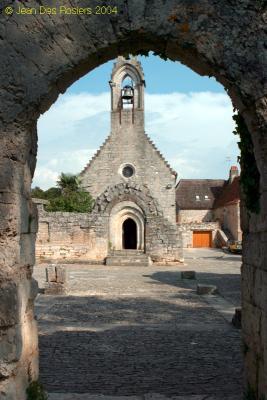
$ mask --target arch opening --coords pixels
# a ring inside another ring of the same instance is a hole
[[[132,218],[128,218],[123,222],[122,227],[122,239],[123,249],[130,249],[134,250],[137,249],[137,226],[135,222]]]
[[[145,233],[149,230],[144,229],[144,218],[135,205],[129,204],[129,209],[124,203],[123,207],[115,213],[114,209],[110,217],[110,234],[109,247],[115,250],[132,249],[144,250],[144,231]],[[124,79],[131,79],[127,75],[123,80],[118,87],[118,89],[121,89],[124,83]],[[147,242],[146,243],[146,249],[148,249]],[[121,204],[117,206],[121,208]]]
[[[114,206],[110,213],[109,232],[109,239],[110,245],[112,250],[135,249],[140,250],[144,250],[145,244],[145,239],[144,235],[145,229],[145,219],[144,214],[141,208],[135,203],[131,201],[122,201]]]
[[[144,16],[136,21],[129,18],[124,20],[122,17],[114,30],[107,29],[106,19],[104,19],[104,30],[99,22],[99,35],[102,39],[95,49],[90,39],[90,26],[83,22],[86,29],[81,31],[83,35],[87,31],[89,40],[83,40],[84,47],[80,46],[81,41],[75,38],[73,47],[70,46],[68,56],[52,57],[48,51],[37,55],[42,59],[42,68],[33,70],[40,60],[38,58],[35,64],[21,52],[17,52],[15,65],[23,68],[28,61],[28,74],[16,73],[9,73],[10,79],[19,79],[19,85],[23,88],[14,94],[14,101],[7,97],[5,100],[7,107],[2,107],[6,116],[9,115],[9,107],[13,109],[10,117],[2,119],[7,124],[21,122],[21,134],[18,141],[17,128],[10,124],[7,130],[15,148],[12,150],[12,157],[3,155],[4,164],[10,169],[15,164],[24,180],[13,178],[19,175],[11,172],[4,181],[9,181],[15,193],[23,194],[4,206],[12,211],[13,220],[6,211],[2,215],[8,226],[21,235],[21,225],[15,226],[14,221],[20,221],[20,217],[23,223],[31,220],[28,209],[24,214],[21,214],[22,207],[18,207],[18,204],[22,205],[28,200],[31,177],[35,168],[35,157],[36,157],[36,119],[40,112],[43,112],[55,101],[60,92],[64,92],[69,85],[87,72],[119,53],[123,53],[133,47],[135,51],[149,49],[162,53],[164,57],[171,57],[174,60],[179,59],[185,63],[192,69],[204,75],[213,75],[228,88],[230,96],[235,102],[236,107],[243,109],[250,129],[254,133],[253,140],[256,145],[257,160],[263,172],[266,160],[264,150],[262,130],[266,120],[263,111],[265,107],[262,86],[260,59],[256,68],[247,68],[247,71],[236,56],[239,45],[245,55],[239,59],[248,65],[253,65],[246,54],[253,55],[251,50],[246,53],[247,48],[258,51],[253,33],[253,30],[250,25],[251,35],[242,35],[237,37],[234,47],[231,40],[227,40],[235,30],[241,8],[235,8],[233,15],[235,18],[228,18],[227,13],[220,15],[218,8],[213,7],[216,12],[216,24],[203,24],[203,29],[194,30],[191,20],[195,23],[199,18],[193,18],[192,13],[205,15],[205,2],[200,2],[198,7],[192,8],[182,4],[178,6],[182,8],[168,15],[167,11],[158,17],[153,15],[155,23],[151,23],[150,16],[148,22]],[[249,358],[246,365],[246,379],[255,384],[255,388],[259,393],[267,392],[262,364],[266,363],[266,356],[259,366],[258,355],[253,347],[246,357]],[[2,269],[9,271],[10,266],[18,265],[20,269],[21,264],[32,265],[34,263],[29,250],[26,251],[27,261],[18,259],[18,254],[25,254],[17,251],[17,241],[6,246],[9,239],[10,228],[3,233],[8,239],[7,241],[3,241],[5,247],[10,248],[10,256]],[[244,327],[244,336],[248,340],[248,344],[252,343],[250,338],[256,335],[255,327],[252,332],[247,332],[251,315],[257,315],[257,320],[264,320],[258,315],[261,315],[254,301],[247,305],[242,315],[246,323],[242,324]],[[255,263],[253,264],[247,252],[244,255],[244,282],[250,285],[252,290],[249,268],[253,265],[253,270],[262,261],[265,249],[260,252],[261,257],[256,260],[259,252],[255,251]],[[24,29],[25,35],[35,34],[33,45],[40,43],[40,51],[44,42],[40,37],[46,30],[39,32],[36,30]],[[14,45],[20,46],[20,40],[25,41],[23,30]],[[57,35],[60,42],[62,40],[72,41],[66,35]],[[251,229],[244,217],[247,239]],[[69,32],[78,32],[82,24],[72,30],[70,25]],[[3,74],[5,81],[3,86],[9,85],[9,79]],[[103,47],[104,38],[107,37],[108,48]],[[132,27],[125,29],[125,21],[127,20]],[[255,225],[260,225],[260,217],[255,218]],[[14,50],[8,44],[7,54]],[[256,23],[259,23],[255,12],[255,18],[250,19]],[[51,72],[47,75],[41,69],[44,68]],[[213,10],[209,11],[209,17],[212,20]],[[33,235],[27,230],[22,235]],[[188,22],[182,23],[180,15]],[[55,51],[60,45],[55,41]],[[245,241],[246,250],[250,239]],[[22,371],[21,377],[29,373]],[[22,167],[16,160],[23,161]],[[21,182],[24,183],[24,190],[21,189]],[[227,25],[223,19],[227,15]],[[121,21],[123,21],[123,29],[120,29]],[[213,34],[212,26],[217,27]],[[259,100],[254,107],[255,98]],[[27,77],[31,76],[31,85]],[[247,43],[242,43],[242,36]],[[262,222],[261,229],[266,229]],[[258,293],[253,286],[253,293]],[[133,42],[132,33],[136,35]],[[254,13],[253,5],[250,13]],[[190,17],[186,18],[190,9]],[[245,109],[249,105],[251,111]],[[222,55],[228,55],[223,60]],[[164,5],[166,11],[170,9]],[[209,27],[207,33],[205,25]],[[255,239],[253,243],[260,243]],[[21,241],[22,248],[25,241]],[[262,144],[259,146],[259,137]],[[232,61],[235,60],[235,68]],[[28,165],[25,160],[28,158]],[[226,5],[222,2],[222,7]],[[13,386],[13,376],[11,384]],[[34,89],[38,86],[39,90]],[[34,239],[29,237],[32,242]],[[64,48],[63,42],[61,48]],[[79,49],[79,55],[76,50]]]

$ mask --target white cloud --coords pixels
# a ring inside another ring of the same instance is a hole
[[[43,166],[38,164],[34,175],[33,186],[38,186],[45,190],[50,187],[56,185],[56,182],[61,172],[69,173],[73,173],[75,174],[81,172],[81,171],[96,151],[96,149],[82,149],[78,150],[66,152],[66,151],[59,154],[59,158],[53,158],[47,161]]]
[[[225,93],[203,92],[190,93],[146,94],[145,100],[146,114],[146,131],[172,166],[178,173],[178,177],[191,178],[226,178],[229,165],[226,160],[228,156],[235,165],[238,152],[235,138],[233,134],[232,107],[229,97]],[[44,188],[54,185],[60,172],[80,172],[110,132],[109,120],[110,100],[110,93],[95,95],[88,93],[68,94],[61,97],[38,121],[39,146],[37,168],[35,173],[33,185],[38,185]]]
[[[37,166],[34,177],[33,186],[39,186],[44,189],[46,189],[51,186],[51,183],[54,184],[58,177],[58,173],[49,168],[45,166]]]

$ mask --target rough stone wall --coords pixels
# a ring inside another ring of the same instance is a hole
[[[147,187],[139,185],[121,183],[112,187],[107,187],[105,191],[96,200],[95,206],[91,214],[83,213],[53,212],[45,212],[42,205],[38,205],[38,218],[39,226],[36,243],[36,262],[63,261],[69,263],[74,262],[104,262],[109,250],[110,239],[109,235],[110,215],[114,206],[126,200],[131,201],[140,206],[145,216],[145,250],[150,256],[153,261],[161,261],[182,260],[182,243],[180,235],[175,224],[171,224],[164,216],[160,209],[159,205],[151,195]]]
[[[178,214],[177,215],[177,223],[180,224],[196,223],[207,222],[211,222],[214,220],[213,211],[211,210],[179,210]]]
[[[178,224],[177,227],[179,232],[181,232],[182,236],[182,243],[184,248],[189,248],[193,247],[193,232],[198,230],[201,231],[212,231],[212,241],[213,247],[216,247],[216,236],[217,232],[220,228],[220,224],[217,222],[204,222],[206,223],[188,222],[190,223]]]
[[[175,181],[176,179],[175,172],[171,170],[165,160],[160,156],[158,151],[153,145],[150,139],[145,135],[144,128],[144,124],[143,111],[135,110],[134,121],[132,125],[132,110],[123,110],[121,114],[121,125],[119,122],[119,112],[112,112],[112,131],[110,135],[103,146],[100,151],[81,175],[82,183],[83,187],[91,193],[94,198],[95,198],[105,191],[108,186],[113,186],[120,183],[124,183],[146,185],[149,189],[153,197],[157,199],[165,217],[172,223],[175,223]],[[129,179],[122,176],[120,169],[121,166],[128,163],[133,165],[136,173]],[[169,184],[171,188],[167,188]]]
[[[63,91],[77,79],[97,66],[125,52],[141,52],[152,50],[165,57],[182,62],[200,74],[213,76],[224,85],[234,104],[244,118],[250,132],[257,166],[260,174],[260,213],[254,214],[242,209],[243,253],[242,280],[242,327],[244,346],[244,392],[250,384],[257,400],[263,395],[267,396],[267,270],[266,266],[267,248],[267,108],[266,85],[267,80],[266,35],[267,12],[265,2],[252,0],[200,0],[196,1],[180,0],[131,1],[117,0],[119,15],[78,15],[6,15],[3,8],[10,4],[10,0],[3,0],[0,5],[1,35],[1,63],[0,158],[0,281],[1,285],[0,320],[1,335],[5,337],[9,329],[11,333],[7,342],[1,342],[0,391],[1,397],[6,400],[25,400],[25,389],[29,381],[37,378],[36,357],[36,343],[37,333],[33,327],[33,296],[30,291],[32,266],[34,262],[35,218],[30,197],[30,186],[35,167],[37,147],[36,123],[40,113],[45,112]],[[75,0],[65,0],[64,5],[70,7],[79,3]],[[39,8],[40,1],[32,0],[30,6]],[[16,312],[10,313],[11,305]],[[23,335],[30,331],[31,335]]]
[[[234,204],[230,204],[224,207],[220,207],[214,210],[214,218],[219,221],[223,230],[230,231],[231,235],[234,240],[242,240],[242,233],[240,223],[240,203],[236,203]]]
[[[66,263],[85,262],[97,261],[104,262],[108,248],[107,237],[101,237],[97,236],[90,219],[90,214],[82,213],[54,212],[45,212],[42,206],[38,206],[39,226],[36,243],[36,262],[62,261]]]
[[[132,183],[121,183],[107,188],[97,199],[92,215],[92,220],[99,224],[98,231],[102,232],[99,226],[103,226],[103,230],[108,229],[109,221],[109,217],[113,207],[117,204],[124,201],[132,201],[143,211],[145,218],[145,252],[150,256],[153,261],[161,261],[182,260],[182,239],[175,223],[173,224],[165,217],[158,202],[151,194],[148,187]],[[103,218],[105,222],[105,227],[102,222]]]

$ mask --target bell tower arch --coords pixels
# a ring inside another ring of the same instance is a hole
[[[112,121],[116,126],[119,122],[120,126],[126,118],[128,121],[130,112],[132,116],[132,124],[135,120],[134,116],[138,114],[138,120],[144,121],[144,91],[145,83],[143,70],[141,65],[137,58],[133,57],[129,59],[125,59],[122,55],[117,58],[112,71],[111,78],[109,82],[111,90],[111,107]]]

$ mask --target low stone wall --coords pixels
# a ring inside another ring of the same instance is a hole
[[[75,263],[104,263],[109,251],[110,241],[109,225],[110,223],[110,213],[116,203],[111,202],[112,194],[110,191],[97,199],[95,207],[91,214],[85,213],[51,212],[44,211],[43,204],[37,204],[39,226],[37,235],[36,246],[36,263],[54,262]],[[152,198],[146,199],[144,192],[139,191],[139,195],[134,198],[136,205],[139,202],[146,214],[144,251],[150,256],[153,261],[157,261],[166,262],[183,260],[182,245],[181,235],[176,226],[170,223],[158,210],[156,206],[152,202]],[[129,188],[125,198],[124,187],[122,187],[122,197],[115,192],[117,202],[119,197],[120,202],[132,200],[129,192],[136,189]],[[140,199],[144,196],[145,201]]]
[[[42,205],[38,205],[38,210],[39,226],[36,243],[36,262],[47,262],[59,260],[66,262],[85,262],[96,261],[103,262],[107,254],[107,239],[98,237],[90,219],[90,214],[84,213],[52,212],[45,212]]]

